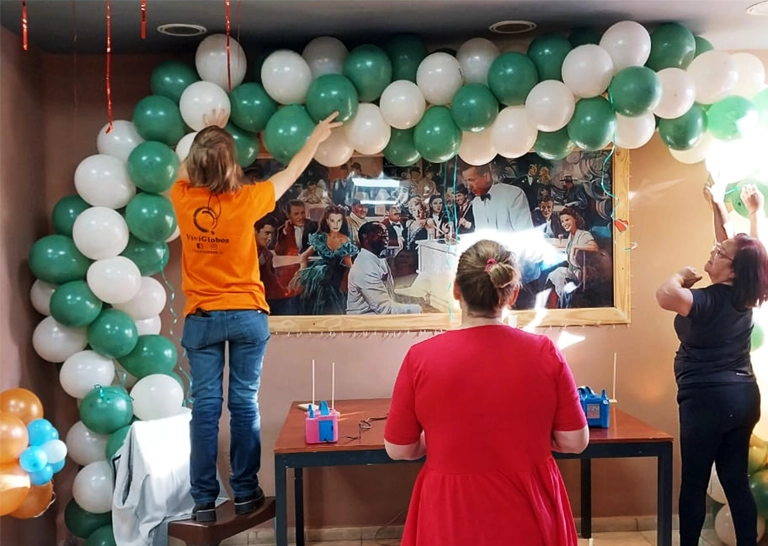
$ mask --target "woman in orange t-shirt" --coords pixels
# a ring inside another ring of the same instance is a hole
[[[223,401],[222,384],[226,344],[229,350],[229,381],[228,406],[231,416],[230,483],[235,497],[234,506],[237,515],[254,511],[263,501],[264,495],[258,483],[261,451],[258,393],[263,358],[270,335],[267,315],[269,310],[260,276],[253,224],[274,209],[276,201],[290,188],[309,164],[318,148],[341,123],[333,122],[334,114],[317,125],[305,144],[284,169],[263,183],[248,184],[237,162],[233,137],[223,129],[228,115],[215,111],[208,126],[197,134],[171,193],[182,243],[182,287],[186,300],[182,346],[186,349],[190,366],[193,403],[190,427],[191,443],[190,469],[191,493],[195,503],[193,517],[198,521],[216,520],[215,503],[220,491],[216,473],[218,427]]]

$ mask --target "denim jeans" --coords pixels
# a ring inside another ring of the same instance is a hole
[[[230,412],[230,484],[235,497],[246,497],[256,493],[258,486],[257,474],[260,468],[261,446],[258,395],[262,365],[267,343],[270,337],[267,314],[257,310],[233,310],[229,311],[210,311],[204,316],[188,315],[185,320],[182,343],[187,352],[191,374],[192,416],[190,426],[191,447],[190,466],[191,494],[196,504],[215,502],[219,494],[219,484],[217,478],[218,432],[223,400],[223,374],[225,363],[225,343],[229,345],[229,373],[228,408]]]

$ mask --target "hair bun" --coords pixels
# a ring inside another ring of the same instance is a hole
[[[517,280],[518,274],[515,268],[509,263],[495,261],[486,267],[486,271],[494,287],[500,289],[518,281]]]

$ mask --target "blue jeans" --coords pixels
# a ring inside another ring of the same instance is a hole
[[[230,484],[235,497],[246,497],[256,493],[258,486],[257,474],[260,469],[261,446],[258,395],[263,359],[270,335],[267,314],[257,310],[207,311],[206,316],[188,315],[185,320],[182,343],[187,352],[192,380],[191,391],[193,401],[190,427],[191,447],[190,466],[191,494],[196,504],[214,503],[220,492],[217,478],[218,432],[223,400],[222,384],[225,361],[225,344],[229,344],[229,375],[228,408],[230,412]]]

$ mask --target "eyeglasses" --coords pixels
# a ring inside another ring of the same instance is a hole
[[[717,257],[722,257],[732,262],[734,258],[729,256],[724,250],[721,244],[716,242],[713,246],[712,251],[714,252],[714,256]]]

